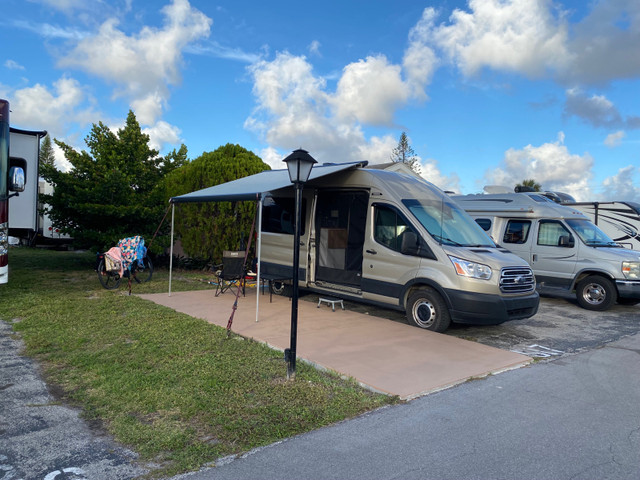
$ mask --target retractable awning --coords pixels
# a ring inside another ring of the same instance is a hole
[[[169,277],[169,296],[171,295],[172,277],[173,249],[175,204],[180,203],[212,202],[223,201],[258,201],[258,237],[257,254],[259,259],[261,255],[261,225],[262,221],[261,208],[264,197],[269,193],[292,186],[287,169],[263,171],[257,174],[171,198],[172,209],[171,228],[171,243]],[[332,174],[354,168],[367,166],[367,161],[336,164],[324,164],[313,167],[308,182]],[[259,288],[256,288],[256,322],[258,321],[259,311]],[[260,262],[258,262],[257,284],[259,287],[261,277]]]
[[[218,201],[238,201],[262,199],[266,193],[292,186],[287,169],[278,170],[270,170],[222,184],[206,188],[186,194],[171,198],[169,203],[213,202]],[[310,176],[309,181],[338,172],[359,166],[364,167],[368,162],[352,162],[339,164],[325,164],[313,167]]]

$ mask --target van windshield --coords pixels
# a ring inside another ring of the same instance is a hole
[[[461,208],[452,202],[435,198],[433,199],[405,199],[401,201],[435,240],[444,245],[470,247],[495,247],[496,245],[481,227]]]
[[[588,220],[584,219],[567,219],[566,222],[575,232],[584,243],[589,246],[611,247],[615,247],[619,246],[616,242],[609,237],[597,226]]]

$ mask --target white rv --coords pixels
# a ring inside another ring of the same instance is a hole
[[[506,193],[452,196],[495,241],[527,261],[532,266],[540,292],[562,294],[574,292],[580,306],[592,310],[606,310],[616,303],[632,305],[640,302],[640,253],[623,248],[596,226],[581,212],[571,206],[557,204],[542,194],[528,193]]]
[[[10,127],[10,159],[11,165],[17,165],[22,167],[25,173],[25,189],[17,195],[9,198],[9,234],[25,239],[29,243],[34,242],[38,229],[38,186],[40,139],[46,135],[47,131],[33,131],[23,130]]]
[[[313,167],[314,178],[305,185],[302,209],[303,222],[300,249],[299,286],[326,295],[375,304],[405,311],[410,324],[433,331],[443,331],[453,322],[472,324],[498,324],[509,320],[528,318],[537,312],[539,300],[532,271],[525,261],[495,244],[483,230],[461,208],[439,189],[426,181],[401,173],[364,168],[366,162],[332,174],[322,175],[330,166]],[[265,278],[291,282],[292,272],[294,197],[291,187],[271,192],[264,200],[262,214],[262,250],[260,263]],[[262,172],[245,180],[264,184],[278,172]]]

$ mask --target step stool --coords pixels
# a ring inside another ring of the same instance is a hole
[[[317,307],[318,309],[322,303],[326,303],[327,305],[332,307],[332,311],[335,312],[335,305],[338,304],[341,306],[342,310],[346,310],[345,309],[342,298],[340,299],[332,297],[320,297]]]

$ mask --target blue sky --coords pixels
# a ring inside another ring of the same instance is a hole
[[[90,126],[99,121],[118,129],[131,109],[162,154],[185,143],[191,159],[227,143],[236,143],[255,152],[274,168],[285,168],[281,160],[295,148],[305,148],[320,162],[367,160],[373,163],[386,162],[404,131],[421,163],[423,176],[442,188],[462,193],[479,193],[486,184],[511,186],[532,177],[546,189],[569,192],[580,200],[640,200],[640,3],[636,0],[560,0],[326,1],[92,0],[4,0],[0,28],[0,96],[11,101],[11,125],[27,129],[48,130],[54,137],[82,150]],[[58,167],[66,168],[63,157],[58,159]]]

